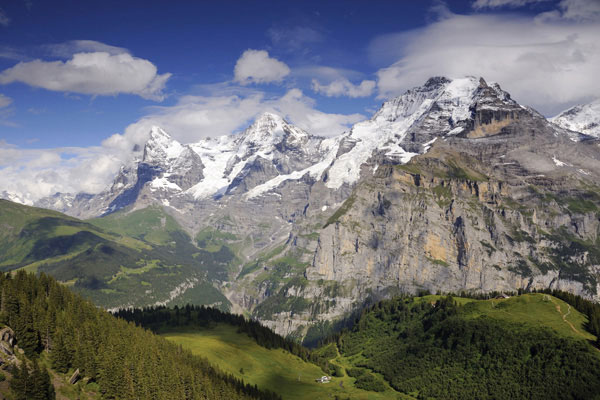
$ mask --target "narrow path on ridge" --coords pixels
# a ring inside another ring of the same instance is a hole
[[[570,313],[571,309],[571,305],[568,305],[568,311],[564,314],[562,314],[561,308],[559,304],[551,297],[549,297],[551,301],[555,304],[557,312],[562,316],[563,321],[569,325],[573,331],[577,333],[578,335],[586,337],[581,333],[581,332],[577,330],[571,322],[566,319],[566,318]]]

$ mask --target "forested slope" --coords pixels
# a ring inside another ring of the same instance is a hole
[[[136,399],[230,399],[279,398],[275,395],[263,392],[215,369],[204,359],[196,356],[152,333],[100,310],[53,279],[41,273],[39,277],[20,271],[13,275],[0,274],[0,321],[14,330],[18,346],[24,350],[24,355],[34,360],[44,351],[48,351],[53,369],[62,373],[78,369],[83,376],[98,383],[103,398]]]
[[[358,386],[378,390],[383,385],[372,372],[380,374],[396,390],[419,398],[470,399],[526,398],[531,399],[589,399],[600,398],[600,353],[591,344],[593,336],[583,332],[581,324],[573,331],[554,307],[560,301],[545,294],[531,294],[507,300],[471,301],[461,307],[450,297],[437,300],[399,298],[381,302],[364,311],[352,329],[341,333],[319,352],[331,355],[331,363],[343,365],[349,375],[356,377]],[[565,330],[554,330],[538,320],[547,316],[550,324],[563,321]],[[580,320],[586,317],[571,309]],[[334,360],[338,347],[340,355]]]

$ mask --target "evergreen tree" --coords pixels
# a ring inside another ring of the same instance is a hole
[[[70,356],[67,348],[64,342],[62,331],[58,330],[54,338],[53,347],[50,356],[51,363],[53,368],[59,372],[65,373],[69,370],[70,364]]]
[[[29,378],[29,373],[25,363],[21,363],[21,365],[13,367],[12,372],[13,377],[10,383],[10,387],[14,400],[28,400],[28,389],[30,385]]]
[[[44,366],[40,367],[38,363],[34,361],[34,364],[30,379],[32,384],[32,389],[30,395],[32,400],[51,400],[55,399],[55,393],[53,385],[52,385],[50,376],[47,370]]]

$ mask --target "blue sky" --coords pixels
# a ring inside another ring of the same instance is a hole
[[[498,82],[518,100],[550,116],[571,105],[592,100],[600,91],[596,75],[600,67],[600,52],[596,42],[600,34],[600,0],[347,1],[104,1],[100,2],[13,0],[0,3],[0,191],[29,192],[32,198],[58,190],[96,191],[105,185],[120,163],[126,160],[133,144],[144,142],[149,126],[157,123],[182,142],[240,131],[261,111],[274,111],[312,133],[328,136],[338,134],[375,111],[383,101],[425,81],[431,75],[461,76],[471,74]],[[99,175],[78,179],[71,170],[82,165],[95,165]],[[16,182],[28,179],[43,189],[37,191]],[[64,178],[74,182],[65,187]]]
[[[25,147],[81,146],[96,145],[111,134],[124,131],[125,127],[146,113],[145,107],[155,105],[167,106],[175,104],[179,96],[203,92],[197,85],[215,84],[231,80],[237,59],[248,49],[260,49],[293,67],[302,67],[319,65],[353,70],[358,78],[371,76],[377,65],[366,57],[369,40],[380,34],[424,25],[429,6],[428,2],[406,2],[401,8],[394,2],[382,2],[372,5],[367,2],[310,2],[157,2],[23,2],[13,1],[3,8],[11,23],[2,29],[1,44],[9,57],[0,59],[0,69],[5,70],[20,61],[64,59],[71,54],[56,54],[52,47],[76,40],[90,40],[127,49],[132,55],[152,62],[160,73],[172,73],[164,92],[167,96],[161,103],[129,94],[98,96],[49,91],[18,82],[0,86],[0,92],[13,99],[14,115],[6,119],[16,126],[2,126],[2,136],[10,143]],[[315,94],[322,111],[343,113],[362,112],[374,105],[372,96],[351,101],[346,98],[329,98]],[[274,96],[283,94],[287,85],[266,85],[256,85]],[[297,76],[294,83],[310,91],[310,78]]]

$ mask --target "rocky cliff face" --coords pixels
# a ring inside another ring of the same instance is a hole
[[[297,243],[296,238],[307,237],[307,230],[298,231],[290,243],[311,253],[303,259],[309,263],[302,280],[282,287],[287,298],[292,293],[306,301],[292,313],[274,308],[269,323],[283,333],[295,328],[297,335],[311,334],[327,321],[345,315],[364,300],[402,292],[483,292],[555,287],[600,301],[600,155],[598,142],[581,135],[556,129],[537,113],[518,105],[496,86],[480,81],[471,93],[475,94],[463,119],[453,120],[443,106],[432,103],[429,110],[409,128],[400,143],[416,150],[425,143],[431,148],[424,154],[415,156],[405,165],[375,154],[362,167],[363,174],[347,200],[331,214],[310,243]],[[396,99],[389,121],[395,119],[395,110],[404,107],[402,99]]]
[[[375,115],[337,138],[314,137],[273,114],[263,114],[243,133],[182,146],[157,127],[152,131],[142,155],[121,170],[111,187],[99,195],[70,198],[68,213],[78,216],[94,216],[126,207],[140,208],[159,203],[193,235],[208,229],[228,234],[230,239],[217,243],[233,248],[237,257],[227,280],[215,282],[239,311],[246,311],[283,334],[313,338],[326,331],[331,322],[348,315],[364,302],[400,292],[433,291],[510,291],[522,288],[556,287],[599,300],[600,264],[600,145],[594,137],[552,124],[534,110],[518,104],[497,85],[473,77],[460,79],[434,78],[383,105]]]

